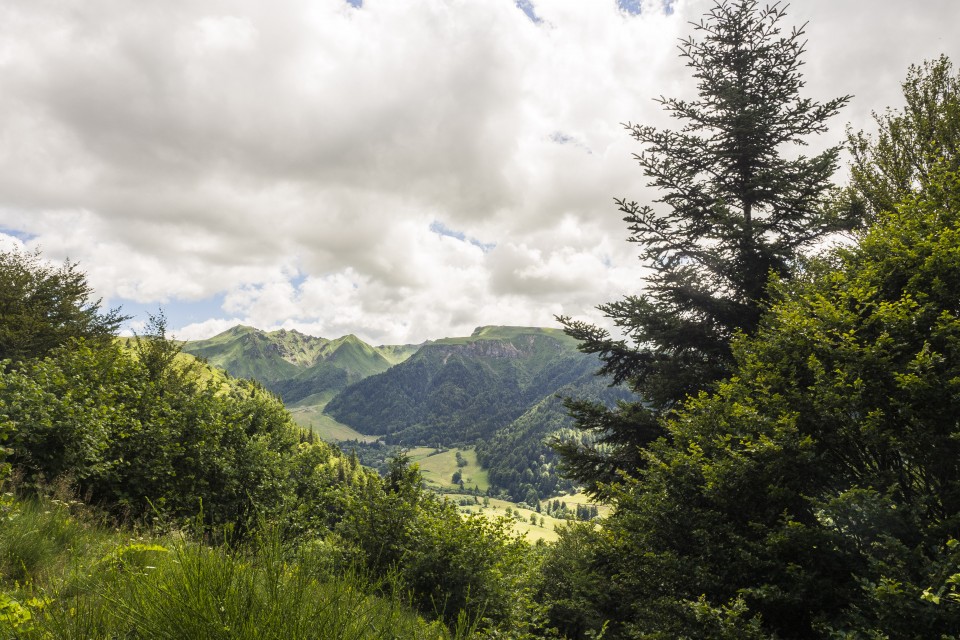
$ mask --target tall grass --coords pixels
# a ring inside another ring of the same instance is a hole
[[[209,548],[178,537],[131,539],[129,533],[110,530],[49,501],[19,502],[0,526],[0,557],[4,574],[0,602],[0,638],[54,638],[207,639],[440,640],[472,637],[474,628],[464,621],[452,632],[439,622],[423,621],[396,593],[395,585],[374,582],[353,571],[335,572],[328,546],[320,544],[291,548],[268,530],[253,542],[238,548],[227,545]]]

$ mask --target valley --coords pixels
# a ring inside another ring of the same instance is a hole
[[[574,506],[569,513],[536,513],[536,506],[557,498],[574,505],[577,488],[560,475],[555,454],[547,443],[552,438],[579,438],[564,407],[562,397],[586,398],[609,405],[626,395],[594,375],[599,361],[576,350],[576,343],[556,328],[481,326],[469,336],[445,338],[418,345],[368,345],[352,335],[332,340],[284,330],[268,332],[240,325],[208,340],[185,343],[184,350],[235,376],[253,378],[281,397],[296,423],[356,456],[363,465],[385,472],[390,458],[401,453],[418,465],[426,486],[457,501],[465,512],[507,516],[515,521],[515,529],[533,539],[554,540],[554,527],[577,514]]]

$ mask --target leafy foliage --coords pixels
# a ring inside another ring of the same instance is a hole
[[[520,625],[530,603],[522,588],[527,574],[528,557],[526,544],[512,536],[505,520],[493,521],[481,516],[462,517],[454,503],[440,498],[422,488],[418,470],[401,455],[393,460],[382,486],[378,483],[367,484],[367,490],[353,497],[336,532],[359,551],[366,566],[376,574],[383,575],[396,569],[400,581],[414,593],[415,603],[421,611],[434,613],[453,625],[464,611],[469,618],[485,619],[485,626]]]
[[[960,523],[960,438],[956,417],[960,411],[960,291],[950,283],[960,282],[960,175],[942,172],[924,191],[882,219],[857,248],[839,253],[836,264],[812,269],[804,281],[779,286],[778,300],[754,337],[737,340],[734,350],[738,365],[733,378],[689,403],[668,425],[670,436],[649,446],[645,470],[617,493],[618,510],[604,528],[606,558],[595,565],[613,588],[601,611],[617,621],[618,637],[680,637],[704,628],[706,614],[722,637],[950,637],[960,625],[960,610],[923,599],[932,586],[946,594],[946,578],[956,572],[954,545]]]
[[[462,635],[477,625],[487,629],[522,629],[529,597],[517,597],[527,573],[526,544],[509,536],[505,525],[478,518],[462,520],[455,507],[423,491],[417,470],[396,459],[385,481],[297,427],[279,399],[256,382],[231,378],[181,352],[182,345],[168,339],[163,314],[151,318],[146,334],[131,342],[70,338],[44,355],[0,370],[0,433],[10,434],[11,460],[22,492],[45,493],[52,483],[68,486],[117,521],[170,528],[213,540],[250,544],[266,531],[273,531],[278,544],[295,554],[321,544],[323,575],[312,575],[305,556],[295,556],[293,571],[279,555],[237,555],[232,548],[204,549],[181,543],[172,564],[154,557],[148,569],[137,559],[161,549],[155,545],[138,543],[108,552],[102,563],[108,570],[135,573],[90,599],[59,599],[46,619],[46,601],[0,598],[0,623],[14,626],[19,637],[49,637],[60,632],[101,637],[137,628],[138,637],[165,637],[171,628],[184,637],[327,637],[350,633],[358,637],[447,637],[446,627],[421,623],[399,604],[403,599]],[[71,527],[51,531],[34,527],[33,536],[15,535],[0,517],[0,564],[19,587],[36,579],[47,558],[70,543]],[[333,580],[332,570],[366,571],[378,584],[366,588],[357,580]],[[326,615],[327,606],[355,611],[353,618]],[[385,600],[368,593],[376,589],[390,590]],[[104,601],[119,605],[119,611],[104,610]]]
[[[237,380],[225,382],[201,379],[197,371],[177,360],[165,360],[155,351],[138,358],[116,345],[96,348],[80,344],[0,376],[0,401],[4,406],[4,421],[14,426],[11,461],[29,485],[66,477],[75,483],[79,492],[116,513],[138,518],[151,514],[177,519],[191,519],[202,508],[209,523],[219,526],[236,523],[246,526],[255,513],[275,513],[284,507],[286,477],[284,462],[295,455],[301,437],[279,400],[254,383]]]
[[[0,251],[0,361],[8,359],[14,362],[42,356],[71,339],[85,339],[89,341],[110,341],[125,318],[116,309],[101,314],[99,307],[100,301],[92,299],[93,292],[84,275],[74,263],[66,262],[58,268],[48,265],[38,252]]]
[[[84,507],[59,500],[18,501],[0,524],[0,556],[7,567],[27,568],[16,583],[5,570],[0,587],[0,635],[13,638],[145,638],[324,639],[332,638],[441,640],[470,637],[473,629],[466,622],[450,633],[440,623],[426,621],[413,613],[404,597],[390,594],[391,585],[336,566],[334,550],[322,543],[291,545],[283,542],[275,529],[269,528],[243,544],[211,548],[176,536],[139,536],[131,542],[131,532],[104,527]]]
[[[960,74],[952,74],[952,63],[945,55],[936,60],[911,66],[902,87],[906,105],[899,111],[888,110],[873,117],[879,129],[875,135],[848,131],[848,145],[852,155],[850,196],[853,206],[863,207],[874,217],[880,212],[892,210],[899,202],[915,191],[925,189],[936,174],[935,168],[960,170]]]

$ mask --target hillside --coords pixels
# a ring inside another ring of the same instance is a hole
[[[599,365],[595,358],[578,352],[575,342],[558,329],[523,327],[487,326],[476,329],[471,336],[446,338],[416,347],[408,346],[373,347],[352,336],[329,340],[291,331],[266,332],[240,325],[208,340],[187,343],[184,349],[237,376],[254,378],[281,396],[299,424],[329,440],[354,442],[366,464],[382,467],[383,447],[368,451],[361,443],[382,437],[388,444],[410,446],[476,445],[480,462],[490,473],[491,486],[518,501],[542,499],[573,486],[559,476],[555,456],[545,441],[572,428],[560,397],[585,397],[611,404],[625,395],[622,390],[612,389],[593,375]]]
[[[514,501],[534,504],[538,501],[575,488],[574,482],[562,476],[558,467],[559,457],[546,443],[552,438],[581,439],[588,435],[574,428],[573,421],[563,403],[563,398],[567,397],[590,400],[612,406],[618,401],[632,398],[631,394],[620,387],[609,387],[605,378],[598,378],[591,373],[542,398],[515,420],[475,446],[478,462],[487,469],[490,484],[506,492]]]
[[[384,371],[409,357],[418,347],[411,345],[374,347],[351,335],[333,340],[306,335],[294,330],[262,331],[251,327],[237,326],[214,337],[204,340],[188,342],[182,347],[185,352],[204,358],[211,364],[225,370],[233,376],[255,379],[280,396],[288,406],[296,403],[310,405],[324,404],[332,395],[350,384]]]
[[[387,442],[424,445],[469,443],[488,438],[517,419],[534,405],[567,385],[590,378],[597,367],[596,358],[577,352],[576,343],[560,330],[522,327],[480,327],[469,337],[443,339],[425,345],[407,360],[388,370],[349,386],[326,406],[328,415],[362,433],[384,435]]]

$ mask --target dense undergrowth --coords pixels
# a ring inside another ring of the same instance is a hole
[[[109,527],[88,508],[78,503],[50,498],[9,501],[0,524],[0,565],[4,578],[0,600],[0,633],[6,638],[194,638],[440,639],[469,637],[475,629],[464,615],[449,630],[439,621],[430,622],[415,614],[396,578],[374,578],[355,567],[343,564],[343,556],[322,540],[300,545],[286,544],[277,530],[268,527],[241,543],[201,544],[178,532],[159,535]]]
[[[156,318],[148,334],[131,343],[90,340],[82,333],[25,358],[0,361],[0,430],[17,495],[1,521],[3,616],[15,637],[152,638],[345,638],[462,637],[468,634],[526,636],[532,627],[531,568],[537,556],[504,524],[478,516],[462,518],[455,505],[425,490],[419,471],[402,456],[392,460],[384,478],[298,427],[277,397],[254,382],[229,378],[180,353],[178,344],[166,338],[163,318]],[[30,331],[37,318],[18,326],[16,317],[6,316],[7,331]],[[30,257],[7,255],[7,262],[30,262]],[[58,485],[58,501],[45,496]],[[79,496],[75,504],[62,496]]]

